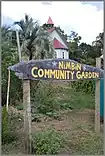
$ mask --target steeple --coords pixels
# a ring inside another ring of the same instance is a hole
[[[47,24],[53,24],[54,26],[54,24],[50,16],[49,15],[49,20],[48,18]]]
[[[47,26],[48,28],[52,28],[54,25],[54,24],[50,16],[49,17],[47,22]]]

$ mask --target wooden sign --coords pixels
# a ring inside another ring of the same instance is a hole
[[[28,62],[21,62],[12,66],[9,67],[10,70],[15,71],[16,75],[20,77],[19,78],[23,79],[34,80],[65,80],[72,81],[86,79],[99,79],[104,77],[104,70],[103,70],[99,68],[94,67],[87,65],[81,64],[75,61],[68,59],[53,59],[49,60],[32,60]]]

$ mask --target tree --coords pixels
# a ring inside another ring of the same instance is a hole
[[[81,36],[77,35],[79,34],[73,31],[72,30],[69,38],[70,39],[69,44],[69,57],[72,59],[80,61],[81,51],[79,48],[79,44],[81,39]]]
[[[77,35],[79,34],[73,31],[71,31],[69,44],[69,56],[70,58],[80,62],[81,63],[89,64],[91,65],[95,65],[95,61],[96,57],[100,57],[101,53],[101,49],[103,49],[100,47],[104,47],[102,45],[103,36],[102,34],[98,37],[97,42],[95,40],[93,45],[90,45],[86,43],[80,43],[81,37],[82,36]]]
[[[16,24],[20,26],[20,28],[21,28],[19,32],[20,36],[20,40],[22,40],[21,46],[21,50],[23,54],[24,57],[24,55],[28,56],[29,61],[30,60],[34,58],[35,59],[39,59],[50,58],[54,57],[54,52],[51,41],[50,40],[49,34],[43,27],[39,26],[38,21],[33,22],[35,21],[32,18],[27,15],[25,15],[25,19],[18,22],[13,23],[16,25]]]
[[[6,103],[6,98],[7,88],[8,76],[8,72],[7,68],[12,65],[16,63],[18,63],[18,59],[17,50],[16,46],[12,44],[11,39],[11,34],[12,32],[9,27],[5,26],[1,27],[1,36],[2,34],[1,43],[1,58],[2,58],[1,62],[2,68],[1,67],[2,75],[2,82],[1,80],[2,88],[2,105],[5,105]],[[11,78],[12,76],[11,84],[10,95],[12,100],[16,99],[18,100],[21,96],[21,81],[16,77],[14,73],[11,72]]]
[[[82,39],[81,36],[77,35],[79,34],[73,31],[72,30],[69,38],[71,39],[69,40],[75,42],[79,44],[81,39]]]
[[[103,53],[104,45],[104,32],[101,33],[100,32],[98,36],[97,36],[95,41],[93,41],[93,46],[96,46],[97,50],[98,52],[99,50],[100,57]]]
[[[91,65],[95,65],[95,59],[98,55],[98,54],[95,47],[85,43],[81,43],[79,46],[80,51],[81,49],[81,54],[80,59],[81,57],[81,63],[83,63]]]
[[[62,35],[67,42],[67,34],[64,33],[64,30],[61,29],[59,25],[58,27],[55,28],[59,31],[60,35],[61,33],[61,37]]]

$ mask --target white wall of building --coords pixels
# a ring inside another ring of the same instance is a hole
[[[58,58],[62,58],[63,60],[63,52],[64,54],[64,59],[69,59],[69,54],[67,50],[59,49],[55,49],[57,59]]]

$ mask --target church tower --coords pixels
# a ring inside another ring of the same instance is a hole
[[[51,18],[52,17],[49,17],[46,25],[47,25],[48,30],[49,29],[54,27],[54,24]]]

